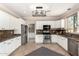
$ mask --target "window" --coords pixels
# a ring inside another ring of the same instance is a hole
[[[77,30],[78,19],[77,18],[77,13],[67,18],[67,31],[70,32],[76,32]]]

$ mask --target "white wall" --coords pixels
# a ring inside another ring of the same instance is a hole
[[[15,30],[16,35],[17,34],[21,34],[21,24],[25,24],[25,21],[20,18],[17,18],[1,10],[0,11],[0,30],[11,30],[11,29]]]

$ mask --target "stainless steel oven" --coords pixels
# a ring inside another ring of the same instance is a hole
[[[50,25],[43,25],[43,30],[50,30]]]
[[[47,34],[44,34],[43,37],[43,43],[51,43],[51,35]]]
[[[43,34],[50,34],[50,25],[43,25]]]

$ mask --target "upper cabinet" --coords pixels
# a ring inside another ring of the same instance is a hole
[[[10,24],[9,19],[9,15],[6,13],[0,10],[0,29],[9,29],[9,24],[10,26],[9,22]],[[8,16],[8,17],[7,18],[7,16]]]
[[[17,18],[9,14],[8,13],[1,10],[0,11],[0,30],[15,30],[16,35],[17,34],[21,34],[21,24],[25,24],[25,21],[23,19],[19,18]]]
[[[37,30],[38,29],[43,29],[43,25],[51,25],[51,29],[56,28],[61,28],[61,21],[59,20],[55,21],[36,21],[36,26],[35,24]]]
[[[14,24],[15,30],[15,34],[21,34],[21,24],[25,24],[25,21],[23,19],[17,18],[19,19],[16,19]]]

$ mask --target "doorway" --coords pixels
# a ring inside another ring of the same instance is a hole
[[[29,26],[29,34],[28,32],[29,36],[29,42],[30,42],[34,43],[35,41],[35,24],[31,24],[27,25]]]

